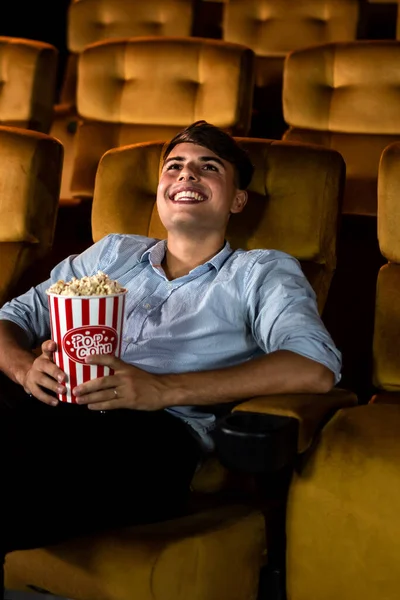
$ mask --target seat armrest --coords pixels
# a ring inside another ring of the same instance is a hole
[[[248,400],[234,407],[233,411],[242,411],[296,418],[298,422],[298,434],[297,449],[298,453],[303,453],[310,447],[316,434],[338,409],[358,405],[357,395],[350,391],[335,387],[331,392],[323,394],[296,394],[274,395],[258,397]]]
[[[226,415],[219,420],[213,434],[217,456],[223,465],[231,469],[256,474],[271,474],[280,470],[293,467],[296,457],[310,447],[317,433],[338,409],[357,405],[357,396],[346,390],[336,388],[327,394],[295,394],[266,396],[253,398],[235,406],[230,414]]]

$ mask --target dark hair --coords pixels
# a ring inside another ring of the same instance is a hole
[[[182,143],[193,143],[204,147],[212,151],[219,157],[227,161],[233,165],[235,173],[236,183],[240,189],[246,189],[252,179],[254,168],[246,151],[240,147],[233,137],[219,128],[200,119],[177,134],[169,143],[163,155],[164,162],[175,146]]]

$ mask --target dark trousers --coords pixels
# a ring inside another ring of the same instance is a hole
[[[187,509],[190,482],[199,458],[198,445],[183,422],[163,410],[153,412],[117,410],[102,414],[80,406],[60,403],[57,407],[50,407],[26,395],[21,387],[0,375],[0,439],[2,487],[2,510],[0,514],[0,551],[3,556],[12,550],[32,548],[63,541],[72,537],[130,525],[154,522],[182,515]]]

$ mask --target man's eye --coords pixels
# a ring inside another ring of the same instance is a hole
[[[218,172],[218,171],[217,167],[213,164],[209,163],[207,163],[204,165],[204,169],[206,170],[210,170]]]
[[[168,171],[171,170],[180,169],[181,165],[178,163],[172,163],[168,165],[167,169]]]

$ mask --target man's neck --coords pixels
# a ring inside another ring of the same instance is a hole
[[[185,275],[198,266],[204,264],[218,253],[223,247],[225,243],[225,239],[202,240],[178,239],[168,237],[166,251],[162,265],[165,273],[168,279],[172,280]]]

